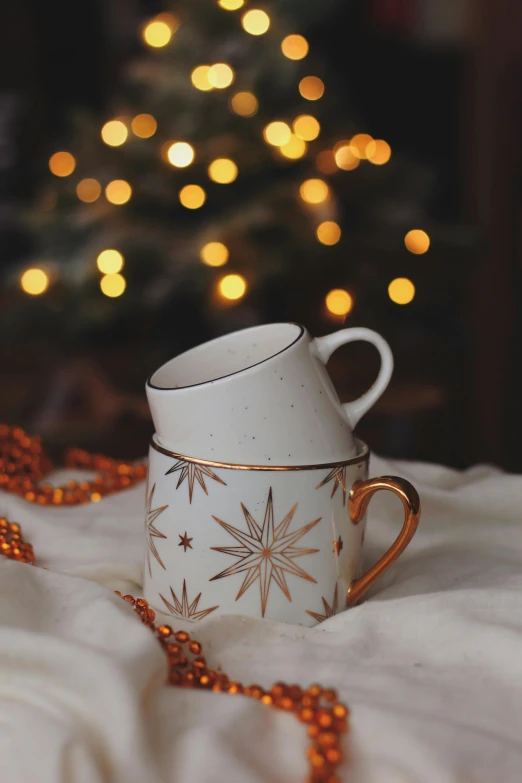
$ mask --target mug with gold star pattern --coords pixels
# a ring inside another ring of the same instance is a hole
[[[419,497],[411,484],[397,477],[368,478],[369,449],[357,440],[357,456],[337,463],[295,466],[244,466],[190,458],[173,452],[160,445],[155,436],[150,451],[146,501],[146,556],[144,574],[144,595],[151,605],[177,619],[197,621],[212,613],[243,614],[312,627],[356,602],[407,546],[417,528],[420,512]],[[401,498],[404,508],[403,528],[390,548],[364,575],[360,576],[361,556],[365,533],[366,510],[371,497],[377,490],[389,490]]]

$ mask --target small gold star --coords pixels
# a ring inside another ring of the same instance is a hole
[[[220,478],[206,465],[183,460],[179,460],[167,471],[166,475],[179,472],[180,474],[176,487],[177,490],[186,478],[188,481],[189,501],[191,504],[194,490],[195,481],[197,481],[207,496],[208,494],[207,488],[205,482],[205,477],[210,478],[226,486],[226,483]]]
[[[333,542],[334,548],[332,551],[336,553],[339,557],[341,551],[343,547],[343,542],[341,536],[339,536],[338,540]]]
[[[184,548],[184,552],[186,552],[187,548],[191,548],[192,549],[191,543],[190,542],[194,539],[188,537],[186,532],[185,530],[184,536],[179,535],[180,541],[178,545],[179,546],[183,546]]]
[[[346,472],[346,465],[343,466],[338,466],[333,468],[322,481],[317,485],[316,490],[324,486],[331,481],[334,481],[331,495],[333,498],[339,487],[342,489],[343,505],[346,504],[347,491]]]
[[[336,582],[332,606],[330,606],[327,602],[323,596],[322,599],[323,604],[325,612],[326,613],[322,614],[316,613],[306,609],[306,612],[319,622],[321,622],[333,616],[337,613],[338,605],[338,586]]]

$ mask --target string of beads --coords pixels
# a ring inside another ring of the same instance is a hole
[[[270,707],[294,714],[299,721],[306,725],[310,743],[307,749],[309,773],[305,783],[342,783],[336,772],[343,759],[341,740],[348,730],[349,710],[339,700],[335,689],[324,689],[316,684],[304,689],[298,685],[279,682],[267,690],[256,684],[246,686],[229,678],[225,673],[208,667],[200,644],[185,631],[176,632],[167,624],[156,625],[154,611],[144,599],[115,592],[131,605],[143,623],[153,632],[164,650],[168,664],[168,685],[202,689],[253,698]],[[121,462],[75,449],[68,451],[67,463],[69,467],[101,471],[97,482],[70,482],[66,487],[56,488],[38,483],[53,467],[43,450],[39,438],[28,436],[19,428],[0,425],[0,487],[42,505],[73,505],[98,500],[103,496],[133,485],[145,477],[145,466]],[[34,564],[35,558],[32,546],[24,540],[20,525],[0,517],[0,553],[21,563]]]

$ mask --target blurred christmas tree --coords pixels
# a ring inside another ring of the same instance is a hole
[[[273,11],[244,7],[244,0],[190,0],[145,22],[140,32],[143,52],[126,69],[125,79],[105,122],[84,116],[75,117],[72,139],[49,158],[52,179],[29,218],[35,238],[34,255],[12,279],[18,293],[7,314],[13,327],[37,323],[58,344],[98,332],[106,338],[136,328],[179,348],[215,333],[265,320],[301,318],[312,323],[328,317],[341,320],[365,298],[365,322],[372,322],[383,295],[404,304],[416,293],[412,282],[388,266],[384,279],[363,258],[356,265],[354,255],[366,241],[378,252],[394,246],[404,254],[404,229],[422,215],[422,204],[431,183],[431,174],[407,161],[390,160],[390,145],[368,135],[353,116],[347,117],[304,38]],[[426,233],[411,233],[408,248],[414,253],[425,252],[430,241]]]

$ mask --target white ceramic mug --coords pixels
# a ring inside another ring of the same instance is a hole
[[[368,449],[359,441],[355,458],[319,465],[256,467],[191,458],[164,448],[154,437],[150,451],[145,529],[147,546],[144,576],[144,596],[152,606],[178,619],[196,621],[212,613],[236,613],[311,626],[354,604],[407,546],[416,529],[420,514],[419,498],[411,483],[396,477],[382,477],[368,480]],[[393,491],[404,504],[404,519],[401,532],[386,554],[363,576],[359,576],[365,529],[365,513],[371,496],[380,489]]]
[[[276,466],[329,463],[352,458],[357,453],[352,431],[358,421],[376,401],[388,385],[393,369],[393,358],[389,346],[380,335],[366,328],[343,329],[328,336],[312,339],[304,327],[290,322],[260,326],[236,332],[203,344],[176,357],[157,370],[148,381],[146,387],[158,443],[169,450],[194,458],[233,464]],[[353,402],[341,404],[325,367],[330,355],[342,344],[361,340],[371,342],[381,354],[381,368],[375,383],[363,396]]]

